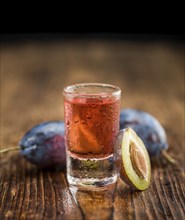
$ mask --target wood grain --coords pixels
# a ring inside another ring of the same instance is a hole
[[[26,161],[16,152],[0,155],[0,219],[65,219],[69,220],[78,219],[112,219],[116,220],[133,219],[173,219],[180,220],[185,218],[185,190],[184,183],[185,177],[184,170],[185,166],[184,121],[184,43],[175,41],[162,41],[97,40],[52,40],[38,41],[30,39],[23,39],[18,42],[1,42],[1,63],[0,67],[1,79],[1,148],[17,146],[20,139],[26,131],[36,124],[44,121],[55,120],[63,120],[63,102],[62,91],[65,85],[80,82],[104,82],[118,85],[122,90],[122,108],[131,107],[141,109],[150,113],[157,117],[166,130],[169,144],[169,154],[177,160],[177,165],[170,164],[162,157],[152,160],[152,181],[148,190],[141,192],[132,190],[119,179],[116,185],[96,192],[68,187],[65,170],[40,170]]]

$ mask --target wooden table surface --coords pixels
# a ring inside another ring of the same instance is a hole
[[[117,185],[109,189],[95,192],[76,189],[69,189],[64,171],[40,170],[26,161],[16,152],[7,153],[0,156],[0,219],[65,219],[69,220],[94,219],[112,219],[116,220],[133,219],[175,219],[179,220],[185,218],[185,181],[184,169],[185,165],[184,124],[184,43],[177,40],[155,39],[142,40],[116,39],[62,39],[56,38],[45,39],[44,35],[39,40],[28,37],[22,38],[18,41],[1,41],[1,60],[0,65],[1,81],[1,149],[16,146],[26,131],[38,123],[51,120],[63,120],[63,102],[62,91],[65,85],[82,82],[103,82],[118,85],[122,90],[122,97],[121,108],[131,107],[147,111],[156,117],[164,127],[167,133],[169,145],[169,154],[177,160],[178,164],[174,165],[166,162],[163,157],[152,161],[152,179],[150,187],[145,191],[141,192],[132,190],[119,179]]]

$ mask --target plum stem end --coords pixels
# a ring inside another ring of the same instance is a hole
[[[167,161],[173,164],[177,164],[177,161],[170,156],[167,152],[163,150],[162,152],[161,150],[162,155],[164,156]]]
[[[12,151],[19,150],[21,149],[20,146],[16,146],[16,147],[7,148],[0,150],[0,154],[5,153]]]

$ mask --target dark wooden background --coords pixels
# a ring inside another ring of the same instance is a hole
[[[185,204],[184,169],[185,165],[184,126],[184,82],[185,78],[184,55],[184,42],[178,38],[172,39],[167,37],[157,38],[149,36],[126,38],[81,38],[53,37],[39,36],[39,38],[25,35],[20,38],[15,38],[11,35],[7,41],[4,37],[1,43],[0,71],[1,77],[1,149],[16,146],[25,132],[33,126],[44,121],[55,120],[63,120],[63,100],[62,93],[64,86],[75,83],[84,82],[103,82],[118,85],[122,90],[122,108],[132,107],[146,111],[157,117],[166,130],[170,147],[168,153],[178,161],[178,165],[173,165],[160,158],[152,161],[152,181],[148,190],[141,192],[133,191],[120,180],[116,186],[104,191],[94,192],[74,189],[69,189],[65,175],[65,171],[43,171],[28,163],[16,152],[0,155],[0,219],[78,219],[112,219],[116,220],[133,219],[175,219],[180,220],[185,218]]]

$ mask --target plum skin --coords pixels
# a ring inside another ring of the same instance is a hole
[[[37,125],[28,131],[23,137],[19,143],[19,144],[21,148],[21,155],[25,157],[25,159],[34,164],[39,168],[44,168],[53,167],[62,169],[65,168],[66,160],[65,144],[64,137],[64,122],[60,121],[51,121],[49,122],[45,122],[38,125]]]
[[[150,156],[150,157],[154,157],[160,155],[160,152],[169,148],[168,147],[167,137],[164,129],[157,119],[148,113],[146,112],[134,109],[123,109],[120,114],[120,129],[124,129],[128,127],[129,127],[133,128],[138,135],[143,141],[147,149]]]

